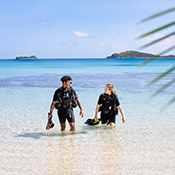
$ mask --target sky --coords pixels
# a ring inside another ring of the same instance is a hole
[[[175,27],[173,26],[168,29],[161,31],[139,40],[135,39],[139,36],[152,30],[174,21],[175,11],[144,23],[138,25],[137,22],[151,15],[174,7],[175,0],[121,0],[60,0],[0,0],[0,59],[12,59],[18,56],[29,56],[34,55],[38,58],[104,58],[114,53],[118,53],[132,50],[150,53],[157,54],[173,45],[175,38],[174,36],[165,40],[165,41],[142,50],[137,49],[147,43],[153,40],[166,35],[173,31]],[[175,54],[175,50],[171,50],[168,54]]]

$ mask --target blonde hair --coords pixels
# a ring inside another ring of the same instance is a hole
[[[107,83],[109,84],[106,84],[106,86],[114,95],[116,91],[117,90],[115,90],[113,85],[111,83]]]

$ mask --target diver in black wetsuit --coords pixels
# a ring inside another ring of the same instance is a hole
[[[50,112],[48,116],[48,119],[52,118],[52,113],[54,109],[54,108],[58,109],[58,115],[61,127],[61,131],[64,131],[66,127],[66,123],[65,125],[66,119],[67,119],[69,123],[70,127],[70,131],[75,131],[75,119],[73,109],[74,108],[78,105],[80,109],[80,114],[82,118],[84,115],[82,106],[80,101],[75,91],[70,85],[72,81],[71,77],[69,76],[63,76],[61,79],[63,86],[59,88],[55,91],[52,103],[50,108]]]
[[[100,110],[101,112],[101,120],[102,124],[108,123],[107,124],[107,125],[110,124],[110,126],[115,126],[115,120],[117,113],[118,115],[118,110],[119,110],[122,116],[122,120],[124,124],[125,120],[125,117],[116,94],[115,93],[116,90],[114,88],[112,84],[106,84],[105,89],[105,93],[101,94],[99,98],[97,106],[95,112],[94,120],[96,121],[97,119],[97,115]]]

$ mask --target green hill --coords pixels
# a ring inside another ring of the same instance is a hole
[[[37,57],[33,55],[32,56],[28,57],[30,56],[21,56],[15,58],[17,59],[37,59]]]
[[[111,54],[113,55],[106,57],[109,58],[149,58],[154,56],[158,56],[159,55],[155,55],[147,53],[140,52],[134,51],[128,51],[124,52],[118,53]],[[168,55],[166,56],[160,56],[160,58],[175,58],[175,55]]]

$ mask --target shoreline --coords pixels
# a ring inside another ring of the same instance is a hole
[[[1,61],[6,60],[97,60],[104,59],[102,60],[115,59],[122,60],[122,59],[124,60],[131,59],[129,60],[134,59],[132,60],[140,59],[144,59],[142,60],[147,59],[151,59],[147,57],[143,58],[41,58],[33,59],[35,58],[30,59],[32,58],[16,59],[18,58],[14,59],[9,58],[5,59],[0,59]],[[155,60],[164,60],[162,59],[167,60],[175,60],[175,58],[170,58],[172,57],[168,58],[165,58],[161,57],[163,58],[158,58]]]

